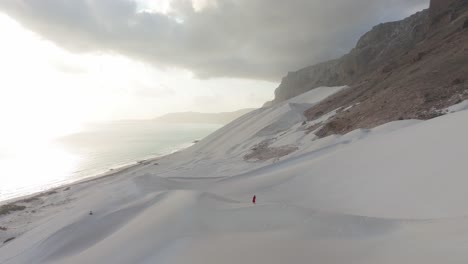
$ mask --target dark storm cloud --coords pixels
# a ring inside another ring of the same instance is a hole
[[[145,61],[158,66],[180,67],[191,70],[201,78],[220,77],[236,77],[273,80],[279,80],[286,72],[342,55],[354,46],[359,36],[378,23],[402,18],[414,11],[428,6],[428,0],[264,0],[218,0],[216,7],[195,11],[188,0],[174,0],[173,5],[174,12],[167,15],[138,12],[137,5],[129,0],[0,0],[1,10],[32,30],[73,52],[104,51],[116,52]]]

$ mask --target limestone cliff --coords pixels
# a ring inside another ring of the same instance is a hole
[[[339,113],[335,118],[326,122],[317,134],[323,136],[335,133],[344,133],[357,128],[371,127],[394,120],[410,118],[426,119],[437,115],[437,110],[468,98],[468,0],[432,0],[430,8],[401,21],[380,24],[360,38],[356,46],[350,53],[338,59],[316,65],[288,74],[275,92],[275,104],[320,86],[348,85],[352,87],[334,96],[305,112],[307,117],[311,120],[331,111],[351,107],[347,110]]]
[[[374,70],[378,66],[385,63],[391,64],[395,57],[409,51],[426,38],[431,28],[437,25],[450,23],[455,20],[458,14],[457,10],[467,3],[467,0],[431,0],[431,5],[429,9],[418,13],[406,19],[400,21],[385,23],[376,26],[370,31],[361,37],[356,46],[350,53],[338,59],[307,67],[298,71],[289,73],[282,81],[280,85],[275,92],[274,104],[288,99],[317,87],[322,86],[351,85]]]
[[[396,55],[409,49],[423,39],[427,31],[428,9],[401,21],[385,23],[376,26],[370,31],[360,38],[356,46],[350,53],[338,59],[322,63],[302,69],[296,72],[290,72],[282,81],[280,85],[275,92],[275,98],[274,103],[280,102],[288,99],[320,86],[336,86],[350,84],[357,80],[381,63],[390,59]]]

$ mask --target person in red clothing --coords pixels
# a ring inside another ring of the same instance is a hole
[[[254,195],[252,201],[253,204],[256,204],[256,195]]]

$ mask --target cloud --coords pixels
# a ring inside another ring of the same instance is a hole
[[[360,36],[377,23],[404,18],[415,10],[427,6],[430,0],[287,0],[230,0],[206,1],[170,0],[170,10],[164,13],[142,11],[141,4],[127,0],[1,0],[0,10],[42,36],[73,52],[115,52],[150,63],[158,67],[176,67],[190,70],[200,78],[227,77],[258,79],[278,81],[286,72],[342,55],[352,48]]]
[[[147,85],[143,83],[139,82],[131,86],[130,91],[133,95],[140,97],[147,98],[155,98],[159,99],[168,97],[176,95],[176,91],[174,89],[170,88],[163,84],[155,85]]]

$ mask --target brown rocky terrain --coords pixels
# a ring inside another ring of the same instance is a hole
[[[293,73],[289,73],[275,92],[275,99],[272,103],[278,103],[320,86],[332,86],[347,85],[351,87],[329,98],[322,103],[315,106],[305,112],[307,119],[312,120],[338,108],[349,110],[339,112],[335,117],[327,122],[316,134],[321,137],[333,134],[342,134],[358,128],[369,128],[395,120],[408,119],[428,119],[440,115],[440,110],[468,98],[468,0],[431,0],[430,8],[401,21],[380,24],[360,38],[356,46],[350,53],[338,59],[311,66]]]
[[[269,146],[274,142],[274,139],[267,139],[254,146],[248,154],[244,155],[243,159],[246,161],[266,161],[272,159],[278,159],[282,157],[286,156],[299,149],[295,146],[290,145],[290,146],[273,147]]]

